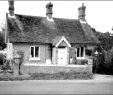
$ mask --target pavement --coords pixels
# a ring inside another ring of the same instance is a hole
[[[107,75],[103,75],[95,74],[93,80],[32,80],[16,81],[0,81],[0,94],[113,94],[113,76]]]
[[[113,75],[107,75],[95,74],[93,80],[113,80]]]

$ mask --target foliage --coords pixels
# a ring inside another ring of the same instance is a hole
[[[113,46],[113,37],[112,35],[111,37],[109,32],[103,33],[96,31],[93,27],[92,30],[95,34],[98,39],[101,43],[103,49],[106,50],[110,50]]]
[[[10,73],[8,73],[6,74],[0,75],[0,81],[16,81],[20,80],[18,81],[24,80],[28,80],[29,78],[29,76],[22,76],[24,75],[20,76],[14,76]]]
[[[47,73],[48,74],[42,73],[35,73],[31,74],[30,79],[39,80],[52,80],[50,79],[54,80],[56,79],[59,80],[64,80],[71,79],[69,80],[80,79],[92,79],[92,75],[93,77],[92,73],[86,72],[77,72],[72,71],[68,72],[64,72],[52,73],[53,74]]]
[[[5,55],[1,53],[0,56],[0,65],[4,65],[3,64],[6,59],[6,56]]]
[[[98,45],[97,48],[96,46],[94,51],[98,50],[97,51],[98,53],[102,53],[103,51],[103,49],[101,45]]]
[[[5,29],[3,28],[1,32],[0,30],[0,45],[2,48],[2,49],[6,48],[5,38],[4,35]]]
[[[105,59],[103,54],[99,54],[97,57],[97,60],[95,64],[96,67],[95,70],[96,73],[105,73],[106,72],[105,69]]]
[[[96,70],[93,72],[97,73],[106,74],[113,74],[113,50],[109,50],[107,51],[103,50],[100,54],[99,52],[99,55],[95,57],[94,56],[94,61],[93,68]],[[96,59],[95,60],[95,58],[96,58]]]
[[[6,59],[6,55],[1,53],[0,56],[0,63],[1,67],[0,70],[1,68],[2,72],[6,72],[4,73],[8,72],[12,73],[13,71],[10,64],[10,61]]]
[[[7,72],[9,69],[11,73],[12,71],[13,73],[13,67],[11,66],[15,66],[12,64],[14,64],[14,60],[9,60],[11,61],[7,60],[6,61],[6,56],[2,54],[1,56],[0,54],[0,61],[2,66],[1,70],[2,68],[3,72]],[[19,54],[21,58],[20,57],[19,68],[19,74],[21,74],[20,70],[21,68],[21,64],[23,63],[24,53],[23,51],[18,51],[17,54]],[[3,63],[3,61],[4,61],[4,62]]]
[[[11,70],[12,73],[12,69],[10,65],[10,61],[8,60],[6,60],[2,66],[2,70],[6,71]]]
[[[84,80],[91,79],[93,78],[93,74],[90,72],[79,72],[71,71],[67,72],[61,71],[63,72],[53,73],[32,73],[28,75],[24,75],[14,76],[13,75],[9,73],[1,75],[0,76],[0,81],[9,81],[24,80],[74,80],[79,79],[83,80],[86,79]]]
[[[89,56],[93,55],[92,54],[92,49],[85,49],[85,54]]]
[[[107,51],[104,53],[105,58],[105,62],[106,72],[108,74],[113,74],[113,50],[112,49]]]
[[[86,59],[77,59],[77,64],[82,65],[88,64],[88,60]]]

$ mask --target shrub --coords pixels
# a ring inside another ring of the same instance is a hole
[[[105,61],[106,73],[109,74],[113,74],[113,50],[107,50],[109,51],[105,52]]]
[[[98,73],[105,73],[105,58],[103,53],[101,54],[99,54],[96,62],[98,62],[96,64],[96,68],[95,72]]]
[[[73,59],[72,57],[72,62],[69,64],[77,64],[77,60],[75,56]]]
[[[71,79],[69,80],[80,79],[92,79],[93,78],[93,74],[89,72],[79,72],[72,71],[68,72],[64,72],[52,73],[51,74],[49,73],[34,73],[30,74],[30,78],[28,79],[35,80],[52,80],[50,79],[54,80],[56,79],[59,80],[64,80]]]
[[[93,74],[88,72],[66,72],[68,73],[64,72],[59,72],[57,73],[51,73],[53,74],[47,73],[33,73],[29,75],[31,76],[12,76],[11,74],[1,75],[0,77],[0,81],[9,81],[24,80],[72,80],[79,79],[83,80],[83,79],[87,80],[88,79],[92,79],[93,78]]]
[[[92,54],[92,50],[90,49],[86,49],[85,52],[86,55],[91,56]]]
[[[12,70],[11,66],[10,65],[10,61],[8,60],[6,60],[2,66],[2,70],[4,70],[9,71],[7,70]]]
[[[77,62],[77,64],[82,65],[88,64],[88,60],[86,59],[78,59]]]
[[[10,61],[6,59],[6,54],[0,54],[0,62],[1,68],[0,69],[4,71],[1,72],[8,72],[12,73],[13,72],[11,66]]]
[[[102,54],[99,54],[97,59],[95,60],[94,58],[94,62],[93,66],[95,69],[95,73],[108,74],[113,74],[113,50],[109,50],[107,51],[103,51]]]
[[[1,53],[0,56],[0,65],[3,65],[4,61],[5,63],[6,57],[5,55]]]

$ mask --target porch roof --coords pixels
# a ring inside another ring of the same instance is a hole
[[[54,40],[53,38],[53,43],[52,44],[56,47],[57,47],[64,41],[68,47],[71,47],[71,45],[68,41],[64,36],[56,36]]]

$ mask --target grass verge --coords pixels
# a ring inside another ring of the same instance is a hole
[[[52,73],[53,74],[48,73],[44,74],[46,73],[32,73],[26,76],[26,75],[13,76],[12,74],[4,74],[0,75],[0,81],[9,81],[24,80],[79,80],[77,79],[81,80],[85,80],[92,79],[93,78],[93,74],[89,72],[77,72],[72,71],[68,72],[64,72]]]

